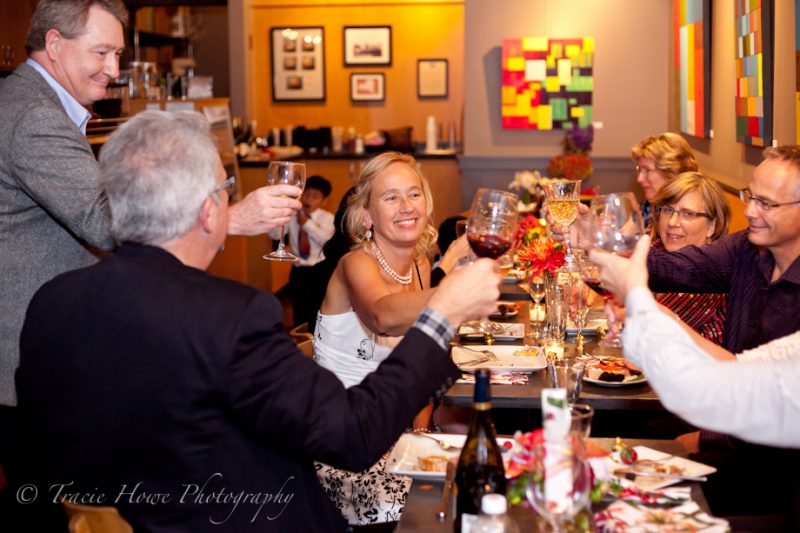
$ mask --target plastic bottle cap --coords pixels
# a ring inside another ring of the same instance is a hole
[[[505,514],[507,511],[507,501],[504,495],[498,494],[487,494],[482,497],[481,504],[481,510],[484,514],[495,515]]]

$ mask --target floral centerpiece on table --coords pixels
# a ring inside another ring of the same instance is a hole
[[[522,213],[535,211],[539,209],[544,199],[544,186],[553,180],[550,178],[542,177],[539,171],[522,170],[515,173],[514,180],[508,184],[508,189],[519,191],[520,199],[518,205],[518,211]]]
[[[529,214],[520,220],[514,240],[513,248],[516,252],[535,241],[546,238],[546,221],[531,214]]]
[[[527,272],[530,279],[542,276],[546,271],[552,275],[565,264],[565,250],[563,245],[548,238],[541,238],[531,242],[520,249],[517,253],[517,257],[521,264],[521,268]]]
[[[526,502],[526,491],[529,483],[541,483],[544,470],[541,454],[534,453],[536,448],[541,449],[544,445],[544,430],[540,428],[531,432],[523,433],[518,431],[513,438],[520,444],[519,450],[512,455],[506,473],[508,478],[512,480],[507,494],[510,505],[518,505]],[[608,452],[586,441],[581,440],[576,446],[580,458],[588,463],[590,467],[588,470],[591,490],[590,494],[592,503],[599,503],[606,493],[618,498],[623,492],[623,488],[611,474],[606,466],[605,457],[610,456]],[[572,439],[577,437],[568,437]]]

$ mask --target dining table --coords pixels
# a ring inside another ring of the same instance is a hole
[[[646,381],[618,386],[613,383],[602,386],[584,381],[579,401],[590,405],[597,411],[611,410],[665,412],[657,394]],[[541,390],[547,387],[547,378],[545,370],[539,370],[529,374],[526,384],[491,384],[492,404],[494,408],[541,409]],[[494,341],[497,346],[509,345],[513,346],[536,345],[538,340],[528,337],[532,330],[529,319],[531,302],[519,300],[517,304],[518,312],[505,320],[497,320],[500,322],[525,324],[525,337],[510,342]],[[447,406],[460,407],[471,407],[474,389],[473,384],[456,381],[443,396],[442,403]],[[585,330],[585,352],[595,355],[622,357],[623,353],[622,348],[608,348],[600,346],[599,335],[596,331]],[[492,349],[485,346],[485,340],[480,337],[465,337],[456,335],[450,343],[454,346],[476,347],[480,345],[481,349]],[[576,355],[575,335],[568,335],[565,341],[565,356],[571,357]],[[519,284],[502,284],[501,289],[501,300],[506,299],[507,294],[502,287],[514,285],[520,291],[524,290]]]
[[[438,512],[444,484],[443,480],[424,480],[414,479],[403,514],[395,531],[404,532],[428,533],[453,532],[453,513],[449,512],[444,520],[439,518]],[[519,527],[520,531],[531,532],[541,531],[540,522],[532,510],[524,505],[510,507],[509,514]],[[644,446],[673,455],[684,455],[684,448],[676,440],[627,439],[625,443],[632,447]],[[702,511],[710,514],[710,509],[701,487],[701,482],[683,482],[678,486],[689,486],[692,501],[696,502]],[[610,450],[615,439],[605,438],[591,438],[592,443],[601,448]],[[600,504],[597,508],[593,507],[593,511],[598,510],[604,505]]]

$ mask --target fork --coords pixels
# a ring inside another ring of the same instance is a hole
[[[426,437],[436,442],[442,450],[446,451],[453,450],[458,450],[462,449],[462,446],[457,445],[449,443],[443,440],[433,436],[421,429],[416,429],[412,432],[416,435]]]
[[[488,350],[481,350],[475,349],[465,345],[458,345],[459,348],[467,350],[473,352],[482,354],[490,360],[497,360],[497,356],[492,351]]]

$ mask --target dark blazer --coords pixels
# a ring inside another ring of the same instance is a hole
[[[16,375],[20,409],[46,473],[41,486],[75,481],[67,490],[106,494],[105,504],[115,505],[138,531],[325,531],[345,528],[345,523],[317,481],[312,460],[356,471],[374,464],[433,395],[442,393],[459,373],[440,346],[419,330],[413,327],[390,357],[359,386],[345,390],[334,375],[300,354],[282,326],[280,306],[273,295],[187,267],[162,248],[124,244],[116,254],[93,266],[61,275],[45,285],[32,300],[21,335],[21,365]]]

